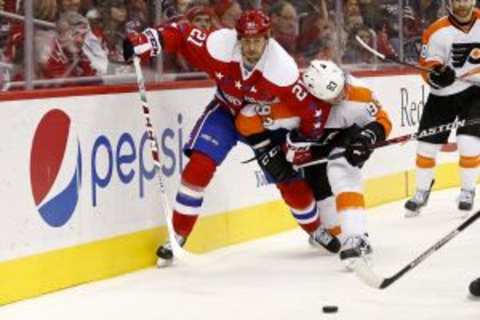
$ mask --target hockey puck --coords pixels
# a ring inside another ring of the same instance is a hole
[[[338,312],[338,307],[336,306],[323,306],[322,311],[325,313],[334,313]]]
[[[477,279],[471,282],[469,286],[469,290],[472,296],[476,297],[480,297],[480,278]]]

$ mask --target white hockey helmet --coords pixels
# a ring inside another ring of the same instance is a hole
[[[325,60],[312,60],[310,64],[303,74],[302,79],[308,91],[317,98],[328,102],[337,98],[342,94],[345,84],[345,74],[343,71],[338,65],[331,61]]]
[[[454,13],[453,4],[453,2],[456,0],[447,0],[446,3],[446,7],[448,14],[452,16],[457,20],[461,21],[463,17],[458,16]],[[470,16],[474,9],[476,4],[476,0],[470,0],[470,11],[468,14],[468,16]]]

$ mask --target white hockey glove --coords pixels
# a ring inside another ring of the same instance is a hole
[[[158,55],[161,51],[162,47],[159,34],[157,30],[152,28],[147,28],[141,33],[133,32],[128,34],[123,43],[123,52],[124,58],[126,62],[130,62],[134,55],[139,56],[142,61],[147,60],[151,57]]]

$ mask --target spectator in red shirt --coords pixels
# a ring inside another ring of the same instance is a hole
[[[92,67],[91,62],[82,50],[86,36],[89,31],[88,20],[84,17],[77,13],[69,11],[61,15],[57,23],[57,35],[51,39],[50,43],[45,43],[40,47],[37,46],[37,55],[38,55],[40,78],[61,78],[87,76],[93,76],[97,74],[96,70]]]

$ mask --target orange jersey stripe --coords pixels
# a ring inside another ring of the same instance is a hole
[[[298,117],[295,112],[284,103],[277,103],[270,106],[270,112],[264,115],[260,115],[255,112],[255,114],[251,109],[247,112],[240,112],[237,116],[235,122],[236,127],[239,133],[244,136],[248,136],[259,133],[265,131],[264,123],[270,123],[276,120],[280,120],[289,119],[293,118]]]
[[[452,24],[451,23],[447,16],[446,16],[439,19],[430,25],[424,32],[422,36],[422,43],[427,45],[432,35],[439,30],[443,28],[448,27]]]
[[[382,109],[380,109],[377,113],[375,117],[376,117],[376,122],[380,123],[383,127],[385,131],[385,137],[388,137],[391,132],[392,128],[392,123],[387,113]]]
[[[371,90],[367,88],[363,87],[355,86],[347,83],[346,88],[346,100],[348,100],[358,102],[369,102],[373,100],[373,95]]]
[[[365,206],[364,198],[363,194],[355,192],[342,192],[336,196],[336,204],[337,212],[339,212],[343,211],[347,209],[360,208],[364,208]]]
[[[237,130],[242,136],[246,137],[263,132],[265,130],[262,119],[259,115],[255,114],[251,116],[239,112],[235,120],[235,125]]]

